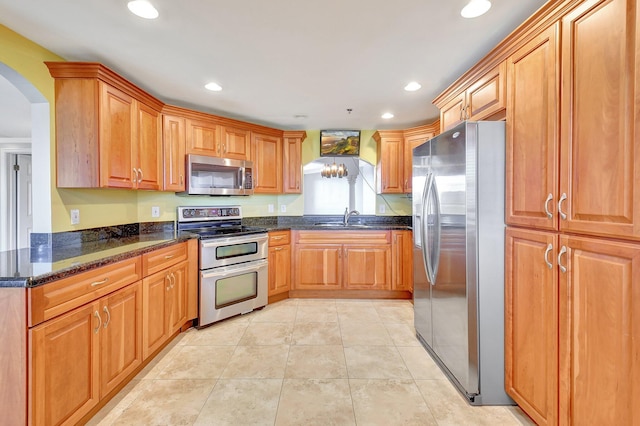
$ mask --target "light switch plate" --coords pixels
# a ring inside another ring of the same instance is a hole
[[[71,223],[72,225],[76,225],[80,223],[80,214],[78,209],[71,209],[70,212]]]
[[[160,208],[157,206],[153,206],[151,210],[151,213],[152,217],[156,218],[160,217]]]

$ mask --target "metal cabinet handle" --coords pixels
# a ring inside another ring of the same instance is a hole
[[[222,144],[222,152],[225,153],[227,152],[226,148],[226,144]]]
[[[184,178],[183,174],[180,174],[180,183],[181,185],[184,184]]]
[[[280,251],[284,249],[281,247],[276,247],[275,246],[274,251]]]
[[[460,104],[460,108],[459,117],[460,121],[463,121],[463,117],[464,105],[462,104]]]
[[[94,313],[94,318],[95,316],[98,320],[98,324],[96,328],[94,329],[94,333],[97,334],[99,332],[102,322],[101,318],[98,311],[96,310]]]
[[[138,170],[137,172],[136,168],[131,169],[133,170],[134,176],[133,183],[135,183],[139,182],[138,175]]]
[[[108,325],[109,324],[111,319],[110,317],[110,313],[107,306],[105,306],[104,305],[103,310],[106,314],[107,316],[106,322],[105,320],[103,327],[106,329]]]
[[[139,178],[138,183],[141,183],[143,179],[143,171],[139,168],[138,167],[139,174]]]
[[[280,240],[284,238],[284,236],[272,236],[271,239],[274,240]]]
[[[109,278],[110,277],[106,277],[106,278],[100,281],[92,282],[91,285],[93,287],[99,286],[108,282]]]
[[[560,215],[560,217],[564,220],[566,220],[567,216],[562,210],[562,202],[567,199],[567,197],[566,193],[563,193],[560,198],[558,204],[558,211]]]
[[[558,255],[558,259],[557,257],[559,267],[561,271],[561,272],[565,273],[567,270],[567,268],[561,264],[561,256],[566,253],[567,253],[567,249],[566,246],[563,245]]]
[[[168,283],[166,287],[166,291],[169,291],[171,287],[170,275],[168,273],[165,277],[165,279],[167,282]]]
[[[545,200],[544,209],[546,214],[549,219],[551,219],[553,218],[553,214],[549,211],[548,206],[550,201],[552,201],[553,197],[554,196],[550,193],[549,192],[547,199]]]
[[[544,256],[545,262],[550,270],[551,268],[552,270],[553,266],[552,263],[549,261],[548,256],[550,252],[551,252],[553,248],[552,244],[548,244],[547,248],[545,251]]]
[[[465,106],[465,111],[464,118],[467,119],[470,117],[469,110],[470,110],[470,106],[468,105]]]
[[[173,253],[172,255],[166,255],[165,254],[164,259],[170,259],[174,257]]]

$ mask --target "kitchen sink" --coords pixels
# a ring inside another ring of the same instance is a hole
[[[340,222],[325,222],[321,223],[316,223],[313,225],[319,227],[340,228],[369,228],[370,226],[363,224],[352,224],[344,225],[344,223]]]

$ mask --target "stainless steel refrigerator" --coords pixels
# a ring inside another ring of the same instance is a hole
[[[504,230],[505,168],[505,122],[465,122],[413,149],[413,186],[414,298],[415,327],[418,338],[449,378],[473,405],[491,405],[514,404],[504,391]]]

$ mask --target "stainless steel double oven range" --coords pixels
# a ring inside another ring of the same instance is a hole
[[[197,207],[185,206],[178,208],[178,232],[196,233],[200,239],[199,250],[199,310],[198,327],[203,327],[223,319],[264,307],[268,300],[268,239],[267,230],[263,228],[242,226],[241,206],[207,207]]]

